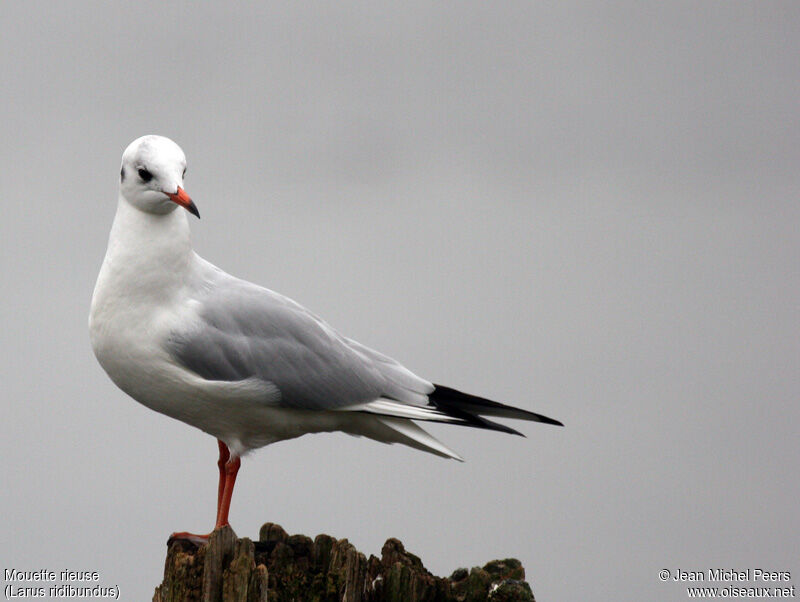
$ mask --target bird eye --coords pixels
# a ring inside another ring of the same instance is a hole
[[[186,169],[185,167],[182,174],[182,178],[185,178],[186,173]]]
[[[148,169],[141,168],[139,169],[138,170],[138,174],[142,181],[147,182],[149,182],[153,177],[152,173],[147,170]]]

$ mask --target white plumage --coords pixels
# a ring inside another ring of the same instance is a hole
[[[458,460],[459,456],[410,420],[438,421],[513,432],[510,428],[485,420],[482,415],[511,417],[560,424],[543,416],[441,387],[419,377],[392,359],[343,336],[300,305],[282,295],[231,276],[198,256],[192,249],[187,213],[178,209],[179,204],[199,217],[197,209],[182,187],[187,162],[181,149],[171,140],[158,136],[145,136],[134,141],[123,154],[118,207],[92,301],[89,326],[93,349],[102,367],[120,388],[147,407],[204,430],[224,443],[233,459],[255,448],[308,433],[340,431],[389,443],[399,443]]]

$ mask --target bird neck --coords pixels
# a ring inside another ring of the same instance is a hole
[[[178,208],[170,213],[159,215],[145,212],[137,208],[120,195],[117,210],[111,230],[107,252],[103,267],[107,274],[131,293],[140,293],[151,291],[156,294],[167,292],[174,287],[182,285],[193,256],[189,225],[184,211]]]

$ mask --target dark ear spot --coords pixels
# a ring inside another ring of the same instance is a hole
[[[125,173],[124,166],[121,168],[120,175],[120,182],[124,182],[125,177]]]

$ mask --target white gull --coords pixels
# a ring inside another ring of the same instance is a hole
[[[217,438],[220,454],[216,528],[227,525],[231,497],[242,454],[251,450],[309,433],[340,431],[386,443],[400,443],[445,457],[462,459],[411,420],[441,422],[520,434],[513,429],[485,418],[489,416],[562,424],[545,416],[471,395],[422,379],[394,360],[336,332],[328,324],[292,300],[270,290],[233,277],[198,256],[192,249],[187,214],[179,206],[199,217],[197,208],[183,188],[187,160],[179,146],[166,137],[147,135],[132,142],[123,153],[117,211],[91,303],[89,330],[94,353],[104,370],[121,389],[147,407],[201,429]],[[175,536],[205,538],[181,533]]]

